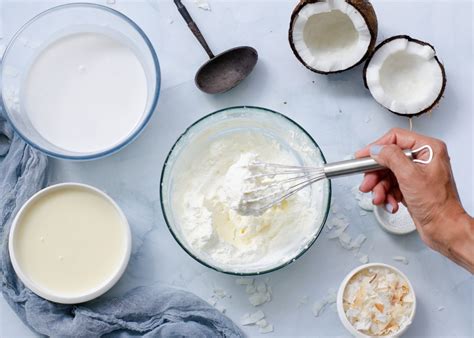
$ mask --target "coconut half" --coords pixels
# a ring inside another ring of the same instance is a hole
[[[437,57],[434,47],[428,43],[403,35],[389,38],[377,46],[374,52],[365,65],[364,74],[365,84],[377,102],[395,114],[406,116],[415,116],[431,111],[439,102],[444,92],[446,84],[446,76],[444,67]]]
[[[323,74],[342,72],[355,66],[365,60],[374,48],[377,35],[377,21],[375,12],[369,1],[363,0],[302,0],[295,8],[291,17],[289,32],[289,40],[291,48],[300,62],[312,71]]]

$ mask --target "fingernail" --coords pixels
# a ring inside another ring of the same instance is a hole
[[[374,192],[372,192],[372,203],[375,204],[376,193]]]
[[[373,155],[378,155],[381,151],[383,147],[384,146],[378,145],[371,145],[370,148],[370,154]]]
[[[393,207],[390,203],[386,203],[388,204],[385,204],[385,210],[391,214],[393,213]]]

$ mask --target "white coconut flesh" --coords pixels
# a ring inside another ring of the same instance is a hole
[[[347,69],[359,62],[365,55],[369,47],[371,39],[371,33],[364,18],[356,8],[343,0],[330,0],[330,1],[307,4],[296,15],[293,26],[292,37],[294,46],[301,59],[309,66],[321,72],[330,72]]]
[[[382,105],[392,111],[400,114],[411,115],[421,112],[431,107],[437,100],[443,88],[443,73],[434,50],[431,46],[422,44],[403,38],[399,38],[386,43],[377,50],[369,62],[366,72],[366,83],[373,97]]]

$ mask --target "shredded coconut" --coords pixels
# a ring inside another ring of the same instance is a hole
[[[344,290],[343,299],[343,307],[348,320],[353,325],[355,329],[367,335],[374,336],[392,336],[409,324],[413,309],[414,298],[413,293],[406,280],[393,270],[385,267],[371,267],[361,271],[352,277]]]

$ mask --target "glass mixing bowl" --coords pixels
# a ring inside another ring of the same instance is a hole
[[[36,16],[27,23],[15,34],[4,53],[0,74],[2,93],[2,98],[7,117],[18,134],[30,145],[51,156],[65,159],[78,160],[90,160],[109,155],[119,150],[134,140],[145,127],[156,107],[160,89],[160,69],[158,59],[150,41],[138,25],[129,18],[119,12],[104,6],[85,3],[77,3],[58,6],[50,9]],[[139,122],[127,136],[111,147],[97,152],[82,153],[69,151],[58,147],[46,140],[33,126],[26,111],[24,104],[22,87],[27,76],[31,65],[35,58],[43,48],[53,41],[70,34],[84,32],[105,34],[124,44],[133,50],[141,62],[146,74],[148,87],[148,95],[145,110]]]
[[[308,239],[293,256],[283,262],[254,271],[246,269],[235,269],[221,266],[210,258],[194,250],[188,243],[182,232],[173,207],[173,195],[174,183],[181,168],[189,168],[191,156],[197,151],[197,147],[201,149],[211,142],[235,132],[239,132],[251,130],[277,140],[279,144],[295,156],[302,166],[326,161],[317,144],[305,130],[289,118],[279,113],[260,107],[241,106],[227,108],[210,114],[195,122],[181,135],[171,149],[166,159],[161,176],[160,192],[161,204],[166,223],[171,233],[180,246],[193,258],[202,264],[217,271],[235,275],[254,275],[266,273],[277,270],[293,262],[307,251],[318,237],[324,225],[328,215],[331,197],[331,185],[329,180],[322,181],[321,213],[315,221],[314,232],[307,237]]]

